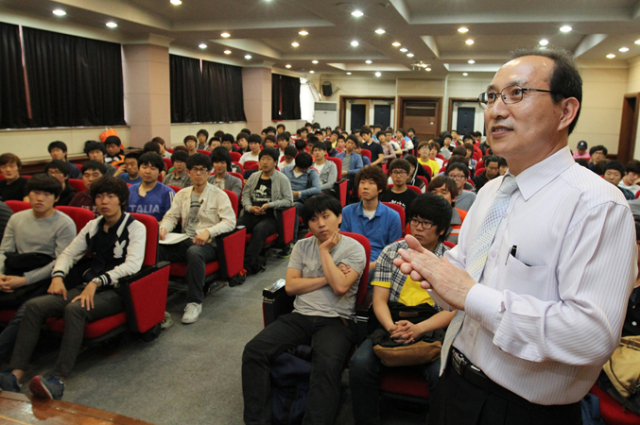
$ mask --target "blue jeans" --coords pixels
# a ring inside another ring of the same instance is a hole
[[[366,424],[367,425],[375,425],[380,424],[379,391],[379,379],[381,367],[384,367],[379,359],[373,351],[373,345],[371,340],[366,339],[359,347],[352,357],[349,364],[349,378],[352,397],[354,418],[356,425]],[[440,366],[440,358],[435,361],[424,365],[415,366],[421,368],[429,389],[432,398],[438,382]]]
[[[25,308],[25,304],[22,304],[16,312],[12,319],[0,334],[0,363],[9,362],[18,333],[19,326],[24,314]]]

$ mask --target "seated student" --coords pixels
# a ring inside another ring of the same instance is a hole
[[[161,157],[166,158],[171,158],[172,153],[166,150],[165,140],[160,137],[155,137],[150,141],[157,143],[159,147]]]
[[[355,149],[361,145],[356,136],[350,135],[347,139],[345,147],[345,151],[338,153],[335,157],[342,160],[342,167],[341,174],[343,177],[352,176],[352,179],[361,170],[364,165],[362,161],[362,156],[356,153],[355,154]]]
[[[138,184],[133,185],[129,187],[130,193],[128,204],[128,212],[147,214],[153,216],[156,220],[161,221],[163,217],[170,208],[175,193],[175,191],[162,183],[158,182],[158,177],[164,165],[162,158],[158,154],[149,152],[141,155],[138,161],[138,165],[142,181]]]
[[[380,164],[385,164],[388,166],[396,157],[396,149],[386,137],[386,134],[380,130],[377,135],[380,145],[383,151],[383,162]],[[403,153],[398,148],[398,154],[400,155]]]
[[[276,141],[275,137],[271,135],[267,135],[264,140],[263,143],[263,147],[275,148],[276,146]]]
[[[67,147],[65,143],[61,141],[54,141],[49,144],[48,149],[50,155],[53,160],[61,160],[65,161],[68,165],[70,169],[69,178],[76,179],[81,179],[81,173],[79,168],[75,165],[68,161],[67,156]]]
[[[424,180],[417,178],[417,176],[425,177],[428,181],[431,176],[426,174],[427,173],[415,156],[411,155],[407,155],[403,158],[409,163],[411,167],[408,178],[407,183],[409,185],[413,185],[420,188],[424,191]]]
[[[456,312],[443,311],[420,285],[409,276],[405,275],[393,264],[393,260],[400,257],[398,249],[408,249],[408,244],[403,240],[386,246],[379,257],[373,281],[373,310],[379,324],[378,328],[385,329],[390,338],[400,344],[408,344],[429,332],[440,330],[439,335],[443,334]],[[355,425],[371,425],[380,424],[379,394],[379,375],[383,366],[378,356],[374,352],[372,339],[366,338],[349,362],[349,376]],[[449,220],[451,216],[451,206],[440,197],[428,193],[420,195],[412,202],[408,219],[412,237],[416,238],[421,246],[441,258],[448,249],[443,243],[449,227]],[[390,308],[390,303],[398,303],[408,307],[423,306],[433,315],[416,324],[406,320],[394,321]],[[420,365],[432,399],[438,383],[441,362],[439,358],[432,362]]]
[[[363,141],[360,141],[360,145],[356,146],[354,150],[354,152],[360,156],[362,160],[363,164],[363,166],[366,166],[371,165],[371,161],[368,157],[368,156],[362,154],[363,147],[362,147],[364,143]]]
[[[192,185],[192,182],[186,170],[186,163],[189,157],[188,153],[183,150],[175,150],[171,157],[174,172],[171,172],[166,175],[163,180],[163,184],[173,186],[184,188]]]
[[[288,132],[284,132],[279,134],[278,133],[277,139],[279,154],[279,161],[277,162],[280,162],[285,154],[285,150],[287,146],[290,146],[290,136]]]
[[[447,167],[445,174],[446,175],[455,181],[458,189],[458,194],[456,198],[456,208],[465,211],[469,211],[476,198],[476,194],[468,190],[464,190],[469,174],[469,170],[467,166],[460,162],[456,162],[452,163],[450,162]]]
[[[384,247],[402,238],[402,227],[399,214],[379,201],[380,194],[387,188],[387,177],[380,167],[366,166],[355,176],[355,187],[359,193],[361,201],[357,203],[346,206],[343,211],[343,217],[341,231],[357,233],[366,236],[371,245],[370,266],[371,272],[376,266],[376,261]]]
[[[221,138],[225,133],[225,132],[221,130],[217,130],[213,135],[213,137],[216,137],[221,139]]]
[[[469,164],[468,168],[471,170],[475,170],[477,166],[477,161],[472,157],[475,152],[473,144],[468,142],[463,145],[465,152],[465,158],[467,158],[469,162]]]
[[[628,190],[635,194],[640,190],[640,185],[637,183],[640,183],[640,161],[633,160],[626,164],[625,173],[618,186]]]
[[[70,206],[84,208],[90,210],[97,218],[100,214],[90,193],[90,189],[94,181],[99,179],[105,175],[106,171],[106,166],[102,163],[90,160],[84,163],[82,169],[82,178],[86,190],[77,193],[68,205]]]
[[[606,155],[608,154],[608,150],[605,146],[601,145],[597,145],[592,147],[589,151],[590,156],[589,165],[589,169],[592,171],[597,172],[597,164],[602,161],[606,159]],[[597,173],[601,175],[603,173]]]
[[[473,178],[475,184],[476,192],[478,192],[488,181],[493,179],[499,176],[499,158],[494,155],[489,155],[484,158],[485,171],[479,175]]]
[[[117,169],[111,165],[105,163],[105,156],[107,152],[105,147],[103,143],[94,141],[87,141],[85,144],[84,151],[87,156],[90,160],[105,164],[106,173],[104,174],[107,176],[113,176]]]
[[[275,137],[277,132],[275,127],[271,126],[270,126],[265,129],[267,137],[268,136],[274,136],[275,139]]]
[[[409,162],[403,159],[394,159],[389,168],[388,173],[393,183],[393,187],[385,189],[380,200],[383,202],[390,202],[400,205],[405,211],[405,217],[408,216],[410,203],[419,195],[417,193],[407,187],[407,181],[411,168]]]
[[[508,165],[506,159],[503,157],[499,157],[499,174],[500,176],[504,176],[508,171]]]
[[[297,151],[297,153],[302,153],[307,151],[307,142],[303,140],[300,139],[295,141],[294,145]],[[308,138],[310,141],[312,137],[314,137],[317,141],[318,139],[318,138],[314,136]]]
[[[219,147],[214,149],[210,157],[215,173],[216,174],[208,177],[208,182],[222,190],[228,190],[234,192],[240,200],[242,189],[242,180],[229,174],[228,172],[231,168],[231,158],[227,150],[223,147]]]
[[[11,153],[7,153],[0,155],[0,172],[5,179],[0,181],[0,200],[4,202],[11,200],[23,200],[26,194],[25,190],[27,179],[23,177],[20,177],[20,170],[22,166],[22,163],[19,157]]]
[[[238,145],[238,149],[234,151],[236,151],[242,154],[244,154],[250,151],[248,143],[248,140],[251,134],[252,133],[247,133],[243,132],[239,133],[236,138],[236,144]],[[261,140],[262,142],[262,137]],[[225,140],[224,138],[223,141]]]
[[[119,294],[114,290],[120,279],[138,272],[142,267],[146,237],[146,228],[129,214],[124,213],[129,195],[126,184],[120,178],[104,177],[95,182],[91,189],[91,195],[102,216],[89,222],[57,259],[53,268],[51,283],[46,295],[29,300],[25,305],[24,317],[20,325],[8,372],[0,372],[0,390],[20,392],[19,382],[23,376],[39,337],[42,326],[49,317],[64,317],[65,329],[57,361],[48,379],[39,375],[30,380],[29,387],[34,396],[39,398],[60,399],[63,395],[66,379],[72,370],[80,350],[86,321],[93,321],[124,311],[124,304]],[[89,265],[81,273],[71,268],[88,253],[93,253]],[[77,285],[74,289],[67,289]]]
[[[62,190],[55,201],[54,206],[66,206],[69,204],[76,194],[76,189],[68,183],[69,173],[69,168],[67,162],[62,160],[53,160],[44,165],[44,173],[54,177],[61,184]]]
[[[277,149],[265,148],[259,153],[259,170],[251,175],[246,182],[242,195],[243,214],[238,221],[238,225],[246,226],[246,231],[252,235],[250,240],[245,249],[244,268],[248,274],[255,274],[266,269],[266,262],[258,257],[266,238],[270,235],[277,232],[277,224],[274,208],[285,208],[293,205],[293,200],[291,186],[288,178],[276,170],[278,155]]]
[[[247,161],[255,161],[255,162],[259,161],[260,147],[262,140],[258,135],[254,134],[249,136],[248,141],[249,151],[243,154],[238,162],[244,167]]]
[[[316,142],[312,147],[312,153],[315,161],[311,167],[317,171],[320,183],[320,189],[326,194],[333,194],[333,188],[338,176],[338,171],[335,163],[326,159],[326,152],[327,146],[326,142]]]
[[[297,155],[295,159],[295,164],[286,167],[282,169],[282,173],[289,179],[292,191],[292,195],[298,216],[300,216],[301,210],[304,203],[309,197],[321,193],[321,186],[317,170],[310,168],[313,164],[313,160],[310,154],[305,152]],[[299,220],[295,220],[295,224],[293,244],[297,241],[299,224]],[[285,249],[280,257],[287,258],[290,254],[290,249]]]
[[[16,314],[0,335],[0,363],[8,361],[13,349],[19,325],[24,313],[23,303],[32,298],[46,294],[55,260],[71,242],[76,235],[76,226],[68,216],[54,209],[54,203],[62,191],[58,179],[45,174],[37,174],[29,180],[26,188],[31,209],[12,214],[7,224],[0,248],[0,309],[18,309]],[[54,161],[66,166],[66,162],[59,160]]]
[[[183,142],[185,147],[186,147],[188,155],[190,156],[196,153],[197,153],[197,148],[198,140],[195,136],[191,135],[189,135],[184,138]]]
[[[363,139],[364,143],[362,144],[362,148],[371,151],[371,165],[373,165],[381,167],[384,159],[384,153],[382,148],[379,142],[374,141],[372,137],[372,132],[370,128],[366,126],[362,128],[360,133]]]
[[[187,297],[182,322],[186,324],[194,323],[202,312],[202,302],[204,297],[203,288],[205,280],[205,264],[213,261],[217,258],[215,236],[234,230],[236,223],[236,217],[228,196],[220,189],[207,183],[207,178],[212,168],[211,160],[206,156],[198,153],[189,157],[186,164],[193,184],[177,193],[171,205],[171,209],[165,214],[160,224],[160,239],[164,240],[167,233],[172,231],[178,222],[182,219],[182,233],[186,233],[190,238],[176,244],[159,246],[159,261],[182,262],[187,262]]]
[[[125,181],[125,183],[132,185],[141,183],[142,179],[139,173],[138,160],[141,154],[138,150],[138,152],[130,152],[125,155],[124,162],[120,166],[114,175],[114,177],[118,177]]]
[[[340,152],[343,152],[346,148],[346,142],[348,135],[347,133],[342,133],[344,134],[339,135],[336,144],[335,149],[338,151],[334,153],[334,155]]]
[[[338,150],[339,149],[333,147],[330,141],[323,141],[325,142],[320,142],[325,145],[325,152],[327,152],[330,158],[331,157],[336,157],[339,153],[344,151],[346,149]],[[314,145],[311,146],[315,146],[315,143]]]
[[[271,384],[270,369],[276,358],[290,347],[305,344],[312,346],[310,385],[303,423],[333,424],[340,402],[340,382],[344,363],[356,337],[355,314],[355,301],[359,280],[367,261],[364,249],[356,240],[340,234],[341,205],[334,197],[319,195],[308,199],[302,210],[302,217],[314,236],[299,241],[294,247],[287,269],[285,289],[288,294],[296,296],[292,313],[280,316],[276,321],[265,328],[245,346],[242,358],[242,375],[244,406],[244,422],[248,424],[271,424]]]
[[[431,175],[432,177],[438,174],[440,166],[431,156],[432,148],[437,154],[436,142],[431,142],[424,141],[419,143],[418,150],[418,156],[417,160],[420,165],[428,166],[431,170]]]
[[[449,202],[453,208],[450,223],[450,228],[446,240],[455,244],[457,244],[461,227],[468,212],[457,208],[456,207],[456,200],[458,192],[458,187],[455,181],[450,177],[442,175],[443,176],[436,176],[430,183],[428,187],[428,192],[441,196]]]
[[[280,162],[278,164],[278,169],[281,170],[285,167],[289,166],[294,164],[294,160],[298,153],[297,149],[292,145],[290,145],[285,148],[284,155],[280,158]]]
[[[229,134],[225,134],[221,139],[221,146],[228,150],[228,152],[236,152],[237,150],[234,146],[234,140],[233,135]]]
[[[305,127],[298,129],[296,132],[298,139],[302,140],[306,140],[308,136],[308,129]]]
[[[285,132],[286,128],[285,125],[280,123],[280,124],[277,125],[276,128],[277,135],[279,135]]]
[[[209,139],[207,150],[209,151],[213,151],[216,148],[220,146],[221,146],[221,138],[214,136]]]
[[[414,144],[412,138],[408,136],[407,132],[400,128],[396,130],[396,141],[400,146],[403,152],[408,153],[406,152],[411,152],[414,148]],[[404,141],[404,145],[403,142],[401,142]]]
[[[121,149],[122,143],[120,138],[116,136],[110,136],[106,138],[104,143],[107,153],[105,156],[105,163],[117,168],[123,164],[125,155]]]
[[[197,140],[196,149],[199,150],[206,150],[207,146],[207,142],[209,135],[208,131],[204,129],[202,129],[197,132],[196,137],[197,135]]]
[[[438,153],[442,155],[446,159],[450,159],[453,151],[458,145],[453,141],[453,137],[449,132],[444,132],[441,137],[437,138],[439,140],[433,140],[438,142],[442,145]]]
[[[620,189],[627,200],[631,200],[635,199],[635,193],[631,192],[631,191],[620,186],[619,185],[625,172],[625,168],[620,162],[616,161],[610,161],[603,167],[604,175],[604,179],[606,180]]]
[[[579,159],[586,159],[587,161],[590,159],[590,155],[587,151],[588,146],[586,141],[583,140],[578,142],[577,147],[577,151],[573,152],[573,156],[574,160]]]

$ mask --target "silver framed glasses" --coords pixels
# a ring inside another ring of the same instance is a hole
[[[505,88],[499,92],[495,90],[491,89],[486,92],[480,94],[478,101],[480,105],[483,109],[487,109],[492,108],[500,95],[505,105],[518,103],[523,100],[525,92],[530,91],[541,92],[555,94],[555,93],[549,90],[530,88],[524,88],[517,85],[513,85]]]

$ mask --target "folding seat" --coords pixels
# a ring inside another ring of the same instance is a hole
[[[8,200],[10,201],[5,201],[5,204],[15,213],[26,210],[31,209],[31,206],[29,202],[24,201]]]
[[[362,152],[362,155],[367,157],[370,161],[371,163],[372,161],[371,152],[367,149],[362,149],[361,154]]]
[[[259,169],[259,165],[258,161],[245,161],[244,165],[244,169],[245,171],[250,170],[255,170]]]
[[[231,152],[229,153],[231,158],[232,162],[236,162],[240,161],[242,154],[238,152]]]
[[[173,166],[172,161],[171,163],[171,158],[162,158],[165,165],[165,171],[166,171],[170,170]]]
[[[270,235],[266,238],[263,244],[262,251],[263,252],[271,248],[280,247],[284,247],[293,241],[296,215],[296,206],[291,206],[291,207],[275,210],[277,226],[277,232]],[[251,233],[247,233],[245,239],[245,243],[248,244],[251,239]],[[244,256],[244,248],[243,250],[243,258]]]
[[[420,188],[416,187],[418,186],[411,185],[407,185],[407,188],[413,191],[418,194],[422,194],[423,193]],[[388,183],[387,188],[391,188],[395,185],[391,184],[389,184]]]
[[[482,168],[478,166],[475,171],[475,175],[476,177],[482,174],[485,170],[485,168]]]
[[[207,150],[197,150],[197,154],[198,153],[202,154],[206,156],[210,156],[211,152]]]
[[[67,183],[77,191],[75,192],[81,192],[86,190],[86,188],[82,179],[69,179],[68,178]]]
[[[590,389],[590,393],[598,397],[600,401],[600,412],[602,420],[608,425],[640,425],[640,416],[639,416],[627,409],[624,409],[622,405],[604,391],[596,384]]]

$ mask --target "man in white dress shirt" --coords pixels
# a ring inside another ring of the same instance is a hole
[[[618,345],[627,301],[637,274],[633,219],[627,203],[617,188],[575,163],[568,146],[568,136],[576,125],[582,96],[582,80],[568,52],[555,49],[516,52],[516,58],[501,67],[480,100],[484,107],[488,141],[493,151],[508,161],[510,172],[489,182],[479,194],[462,227],[458,245],[441,260],[424,250],[408,235],[407,242],[416,252],[404,251],[396,264],[458,312],[449,327],[443,348],[443,371],[437,400],[433,401],[429,424],[581,424],[580,401],[593,385],[603,365]],[[482,251],[484,255],[478,268],[479,238],[487,223],[497,223]],[[497,219],[490,217],[499,203],[502,208]]]

